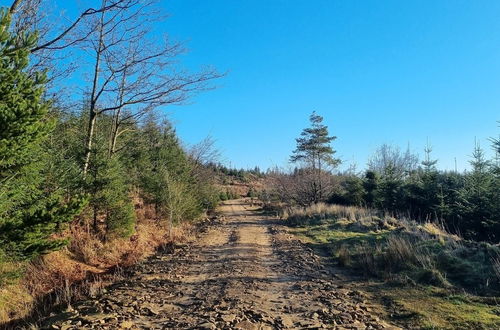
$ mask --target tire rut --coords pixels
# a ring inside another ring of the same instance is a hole
[[[371,307],[362,293],[345,287],[322,263],[316,255],[269,218],[261,215],[242,200],[226,202],[221,208],[225,220],[209,228],[190,244],[180,247],[170,254],[161,253],[132,268],[127,279],[110,286],[100,297],[79,302],[63,313],[57,313],[44,320],[42,328],[55,329],[223,329],[311,329],[331,328],[340,329],[396,329],[372,313]]]

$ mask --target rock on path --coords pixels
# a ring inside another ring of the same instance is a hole
[[[42,328],[55,329],[277,329],[397,329],[372,314],[370,306],[360,292],[346,288],[325,269],[313,252],[291,236],[282,228],[241,200],[226,202],[221,209],[225,216],[223,221],[210,227],[192,243],[170,253],[160,254],[134,267],[126,280],[114,284],[99,298],[80,302],[64,313],[53,315],[44,321]]]

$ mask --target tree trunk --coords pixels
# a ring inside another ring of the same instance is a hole
[[[168,233],[170,242],[173,242],[173,227],[174,207],[174,203],[172,191],[173,187],[173,185],[169,176],[167,180],[168,198],[169,215],[168,226]]]
[[[90,161],[93,138],[97,116],[96,112],[92,109],[92,105],[91,108],[89,115],[89,122],[87,132],[85,148],[85,157],[84,161],[83,172],[84,176],[87,174]]]
[[[11,6],[10,5],[9,12],[10,14],[14,14],[22,1],[23,0],[16,0],[14,1],[13,2]]]
[[[319,154],[318,155],[318,178],[317,176],[318,182],[318,186],[319,192],[318,196],[319,196],[318,200],[321,201],[322,201],[323,197],[323,190],[321,176],[321,158]]]
[[[168,229],[169,234],[169,238],[170,242],[173,242],[173,219],[174,213],[172,207],[170,207],[169,225],[169,231]]]
[[[103,11],[100,18],[99,37],[98,47],[96,53],[96,60],[94,70],[94,75],[93,79],[91,97],[89,113],[89,122],[86,139],[85,148],[85,152],[83,170],[83,175],[86,176],[90,162],[91,151],[92,151],[93,138],[95,131],[95,125],[97,117],[96,105],[98,96],[97,95],[97,89],[99,81],[100,65],[103,46],[103,31],[104,17],[105,11]],[[103,8],[106,4],[106,0],[103,0]]]
[[[120,117],[122,108],[121,106],[115,111],[114,115],[111,134],[110,143],[109,153],[110,157],[113,156],[116,151],[116,146],[120,125]],[[118,104],[122,104],[125,90],[126,74],[126,68],[123,73],[122,79],[120,85],[120,91],[118,99]]]

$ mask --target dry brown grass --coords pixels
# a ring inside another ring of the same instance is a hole
[[[427,235],[432,235],[448,242],[460,242],[461,238],[448,232],[442,224],[432,222],[418,223],[410,219],[402,218],[397,219],[380,211],[368,208],[353,206],[345,206],[333,204],[317,203],[306,208],[294,207],[284,208],[282,217],[287,220],[292,224],[307,224],[312,221],[333,220],[340,224],[349,224],[353,227],[358,227],[360,231],[364,228],[366,230],[381,229],[392,230],[398,228],[404,229],[404,231],[415,233],[427,239]]]
[[[365,245],[360,245],[357,247],[359,255],[358,262],[365,274],[365,275],[374,274],[377,268],[377,266],[375,258],[375,254],[373,253],[373,249],[371,246],[367,245],[363,244]]]
[[[415,264],[417,261],[417,255],[418,253],[415,247],[413,242],[407,238],[402,236],[391,235],[387,238],[386,243],[386,253],[384,254],[384,258],[391,269],[396,270],[409,263]]]
[[[22,278],[10,284],[0,285],[0,325],[9,321],[23,318],[37,311],[36,309],[45,309],[50,306],[43,306],[44,297],[52,296],[46,303],[50,305],[64,303],[69,304],[72,300],[82,295],[94,296],[107,284],[102,281],[102,275],[113,269],[130,266],[151,255],[161,246],[168,243],[166,223],[157,218],[154,207],[145,204],[140,200],[136,198],[136,211],[138,222],[135,233],[132,237],[104,242],[90,232],[86,230],[86,226],[72,225],[65,235],[72,238],[67,248],[41,257],[32,262],[22,264],[0,263],[0,274],[14,268],[24,267],[25,271]],[[190,224],[181,224],[173,229],[173,240],[176,242],[189,240],[192,229]],[[107,281],[113,280],[112,275],[106,274]]]
[[[29,314],[33,306],[34,300],[33,296],[30,293],[27,288],[23,286],[16,283],[16,284],[7,285],[0,287],[0,325],[3,323],[16,318],[21,315],[25,315]]]
[[[342,244],[338,249],[337,251],[337,255],[338,261],[341,266],[350,266],[351,264],[351,255],[349,249],[349,248],[346,244]]]
[[[294,218],[305,218],[312,217],[320,219],[326,219],[333,218],[346,219],[350,221],[358,221],[375,216],[379,213],[374,210],[364,208],[351,206],[333,205],[322,203],[318,203],[305,208],[289,208],[285,210],[283,216],[285,219]]]
[[[459,236],[448,233],[443,224],[431,222],[420,223],[406,218],[396,219],[378,212],[363,208],[319,204],[306,208],[289,208],[285,213],[285,219],[291,226],[298,226],[295,230],[313,240],[331,252],[339,264],[362,272],[367,275],[411,283],[419,283],[445,287],[456,286],[475,293],[488,294],[500,291],[500,251],[498,246],[463,240]]]

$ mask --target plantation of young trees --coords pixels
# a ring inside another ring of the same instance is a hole
[[[364,205],[380,209],[398,216],[422,221],[439,221],[450,231],[469,239],[490,241],[496,243],[500,240],[500,223],[499,164],[496,159],[485,160],[484,151],[477,145],[473,151],[470,162],[471,170],[461,173],[453,171],[441,171],[436,168],[437,162],[430,158],[431,149],[427,146],[425,159],[419,163],[417,157],[407,152],[402,154],[397,148],[383,146],[378,150],[369,165],[369,169],[361,176],[352,175],[341,177],[339,187],[331,196],[328,201],[348,205]],[[497,142],[493,147],[498,148]]]
[[[18,1],[0,11],[0,263],[30,260],[65,246],[72,238],[68,228],[81,227],[102,242],[128,238],[135,234],[137,225],[136,201],[141,200],[154,207],[158,223],[170,229],[180,221],[194,219],[215,206],[218,200],[218,191],[214,188],[210,177],[202,174],[206,162],[202,159],[195,160],[181,145],[170,123],[157,114],[162,106],[181,103],[195,93],[210,87],[207,83],[221,75],[210,69],[193,73],[182,70],[174,59],[184,51],[182,45],[154,35],[154,26],[162,21],[155,16],[154,1],[124,0],[103,0],[98,7],[85,9],[70,25],[52,26],[44,19],[42,1]],[[88,82],[82,83],[85,94],[65,90],[65,75],[73,72],[88,78]],[[73,60],[76,53],[84,59]],[[0,284],[4,275],[0,269]]]
[[[365,206],[383,211],[395,216],[416,220],[421,222],[434,221],[441,223],[448,230],[469,239],[498,243],[500,239],[500,164],[498,160],[500,141],[492,138],[492,147],[496,156],[494,159],[486,159],[483,149],[478,145],[473,150],[470,161],[470,170],[460,173],[453,171],[442,171],[437,168],[438,162],[432,158],[432,149],[429,144],[424,148],[425,156],[423,161],[419,161],[418,156],[409,151],[402,152],[399,148],[384,144],[373,154],[364,173],[355,173],[333,174],[338,161],[333,158],[334,150],[330,144],[335,138],[329,137],[327,127],[321,124],[322,118],[314,113],[310,117],[311,127],[304,130],[297,142],[297,148],[291,158],[292,162],[302,161],[292,172],[275,171],[272,173],[274,190],[282,201],[303,206],[324,202],[347,205]],[[321,161],[331,166],[320,167]]]

